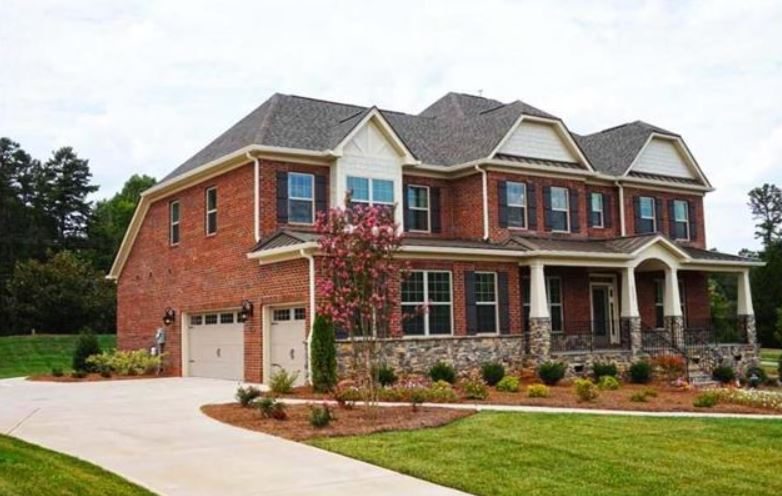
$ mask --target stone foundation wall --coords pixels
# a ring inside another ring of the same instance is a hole
[[[587,351],[583,352],[569,352],[552,354],[551,361],[565,362],[568,366],[566,377],[578,377],[585,374],[591,375],[592,371],[592,366],[595,362],[604,363],[615,363],[620,373],[624,373],[634,361],[632,352],[628,350],[611,350],[601,351],[597,350],[592,352]]]

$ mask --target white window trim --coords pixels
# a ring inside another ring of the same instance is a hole
[[[453,277],[451,271],[443,270],[414,270],[410,273],[423,273],[423,297],[424,301],[417,302],[409,301],[401,301],[401,306],[410,306],[414,305],[419,306],[423,305],[434,306],[450,306],[450,334],[437,334],[431,335],[430,330],[429,311],[424,314],[424,335],[404,335],[404,337],[412,339],[419,338],[423,336],[430,337],[439,337],[452,336],[454,333],[454,325],[453,312],[454,308],[453,287]],[[429,299],[429,289],[428,282],[430,273],[443,273],[448,274],[449,286],[449,302],[434,302]]]
[[[217,234],[218,227],[217,220],[217,186],[213,186],[205,189],[205,232],[206,236],[213,236]],[[209,207],[209,195],[211,191],[215,191],[215,208],[210,210]],[[212,232],[209,231],[209,217],[211,213],[215,213],[215,222],[214,231]]]
[[[297,172],[288,172],[288,224],[295,225],[313,225],[315,222],[315,178],[314,174]],[[311,215],[312,221],[308,222],[290,221],[290,214],[291,210],[290,205],[290,201],[308,201],[311,205]],[[295,176],[305,176],[309,178],[311,182],[311,190],[312,194],[310,198],[293,196],[291,193],[291,176]]]
[[[654,289],[655,325],[655,329],[664,329],[665,325],[665,298],[664,279],[654,279]],[[663,327],[657,327],[657,314],[658,308],[662,308],[663,318]],[[662,296],[661,297],[658,302],[658,295]]]
[[[427,208],[418,207],[414,207],[411,202],[408,208],[412,211],[427,211],[427,230],[415,229],[410,228],[410,232],[414,232],[431,233],[431,191],[429,186],[413,184],[409,184],[405,190],[405,194],[407,194],[407,189],[413,188],[426,189]]]
[[[548,301],[550,317],[553,325],[554,306],[557,306],[560,319],[563,329],[557,330],[552,329],[552,333],[564,333],[564,300],[563,302],[564,295],[562,283],[562,278],[559,276],[546,276],[546,292]],[[551,297],[551,281],[555,279],[559,281],[559,303],[553,303]]]
[[[493,305],[495,308],[495,330],[492,332],[477,332],[477,335],[495,335],[499,334],[499,328],[500,324],[499,319],[498,282],[498,276],[497,272],[485,271],[477,271],[473,273],[477,276],[479,274],[489,274],[493,275],[494,281],[494,302],[481,302],[477,301],[477,293],[476,295],[475,302],[476,306],[486,306]]]
[[[674,218],[674,226],[680,223],[684,223],[686,236],[682,238],[676,238],[674,239],[685,241],[690,241],[691,237],[690,229],[689,206],[689,202],[685,200],[674,200],[674,211],[672,214]],[[685,219],[681,220],[677,219],[676,214],[676,207],[677,203],[684,204],[684,211]],[[670,234],[675,237],[675,232]]]
[[[590,202],[590,212],[596,212],[593,207],[592,199],[593,195],[599,195],[600,199],[600,211],[599,209],[600,217],[600,225],[595,224],[590,227],[602,229],[605,228],[605,208],[604,203],[605,197],[603,193],[599,192],[591,192],[589,200]]]
[[[552,224],[552,232],[561,233],[571,233],[570,205],[570,192],[569,188],[557,186],[552,186],[550,190],[551,198],[551,212],[565,212],[566,216],[566,229],[562,230],[556,229],[555,230]],[[555,208],[554,205],[553,196],[554,190],[561,190],[565,192],[566,208]]]
[[[523,204],[517,203],[512,203],[508,198],[507,205],[508,208],[522,208],[523,214],[523,227],[517,226],[511,226],[508,219],[508,228],[515,230],[528,230],[529,226],[528,219],[528,198],[527,183],[523,182],[515,181],[508,181],[506,184],[506,192],[510,183],[521,185],[523,190],[523,197],[524,201]]]
[[[182,213],[181,208],[181,204],[179,200],[173,200],[169,202],[169,246],[176,246],[180,244],[181,238],[181,219]],[[175,203],[177,205],[178,217],[176,221],[173,219],[174,207]],[[175,226],[179,228],[178,231],[178,239],[174,242],[174,228]]]
[[[373,186],[375,181],[386,181],[391,183],[392,187],[392,192],[394,191],[395,183],[394,179],[375,178],[360,176],[347,176],[346,181],[346,188],[351,193],[351,197],[350,201],[353,203],[363,203],[371,206],[378,205],[383,205],[394,206],[394,201],[392,200],[391,202],[377,201],[374,198],[374,188]],[[347,182],[351,179],[360,179],[367,180],[368,186],[368,192],[369,200],[357,200],[352,197],[352,190],[347,186]]]
[[[658,232],[657,219],[657,208],[656,201],[654,197],[644,196],[639,197],[639,217],[643,220],[652,220],[652,232]],[[651,200],[652,210],[652,214],[651,218],[643,216],[643,209],[642,204],[644,199],[648,199]]]

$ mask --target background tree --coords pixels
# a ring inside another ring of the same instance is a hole
[[[753,189],[749,193],[749,205],[751,209],[753,217],[757,220],[755,236],[761,239],[766,247],[774,241],[779,241],[782,233],[782,191],[775,185],[767,183]]]

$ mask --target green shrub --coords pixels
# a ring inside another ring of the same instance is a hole
[[[538,367],[537,373],[540,379],[547,385],[551,386],[555,385],[564,378],[567,367],[566,363],[549,361],[542,364]]]
[[[416,387],[411,390],[409,394],[409,398],[411,406],[413,412],[417,412],[420,405],[426,401],[428,397],[428,389],[420,387]]]
[[[51,371],[51,375],[55,377],[62,377],[64,374],[63,369],[60,367],[52,367]]]
[[[652,365],[648,361],[642,360],[632,364],[629,369],[629,374],[631,382],[638,384],[645,384],[651,381],[652,375]]]
[[[595,400],[599,395],[599,390],[597,386],[589,379],[577,379],[574,383],[574,388],[579,401],[586,402]]]
[[[736,376],[735,370],[731,366],[725,365],[721,365],[714,368],[712,372],[712,377],[717,381],[723,384],[725,384],[736,380]]]
[[[299,372],[290,373],[281,368],[270,376],[269,386],[271,391],[276,394],[287,394],[291,393],[293,389],[293,385],[298,378]]]
[[[483,380],[490,386],[494,386],[500,382],[505,376],[505,370],[504,366],[500,363],[496,362],[487,362],[482,365],[482,371],[481,369]]]
[[[458,401],[458,397],[451,384],[444,380],[437,381],[429,387],[426,396],[428,401],[436,403],[450,403]]]
[[[283,420],[287,419],[287,413],[285,404],[270,396],[267,396],[260,399],[255,403],[257,406],[262,416],[266,418],[271,418],[277,420]]]
[[[91,356],[101,354],[101,349],[97,337],[93,332],[86,330],[79,334],[73,354],[72,359],[72,369],[76,371],[97,372],[94,365],[87,363],[87,359]]]
[[[316,315],[313,326],[311,344],[312,368],[312,383],[314,391],[323,393],[332,391],[337,383],[337,368],[335,334],[334,327],[328,319],[321,315]]]
[[[378,367],[376,374],[377,374],[377,379],[381,386],[390,386],[396,383],[398,379],[394,369],[390,366],[385,364]]]
[[[497,383],[496,388],[498,391],[507,392],[518,392],[520,383],[519,382],[519,378],[515,376],[505,376]]]
[[[600,390],[616,390],[620,388],[620,382],[615,376],[605,375],[600,377],[597,385]]]
[[[310,410],[309,421],[312,426],[316,428],[322,428],[328,426],[333,419],[332,413],[327,404],[324,403],[322,406],[312,406]]]
[[[528,397],[533,398],[545,398],[549,397],[550,393],[549,389],[546,385],[542,384],[533,384],[527,386],[527,393]]]
[[[761,385],[766,383],[768,380],[768,375],[765,370],[761,367],[755,366],[751,366],[746,369],[744,374],[744,378],[746,382],[750,387],[755,388]]]
[[[486,385],[481,376],[477,374],[472,374],[462,382],[462,388],[467,399],[476,400],[485,400],[488,396],[488,390]]]
[[[99,371],[107,370],[121,376],[133,376],[146,374],[154,372],[160,369],[165,354],[152,356],[147,350],[141,349],[142,350],[122,351],[113,350],[90,356],[86,361],[90,365],[95,369]]]
[[[599,381],[601,377],[607,376],[614,377],[618,377],[618,371],[617,367],[614,363],[610,363],[594,362],[592,367],[593,371],[593,375],[594,379]]]
[[[456,381],[456,372],[453,366],[450,365],[441,361],[439,361],[433,365],[429,371],[429,377],[433,382],[444,381],[450,384],[454,384]]]
[[[648,397],[643,392],[639,391],[634,393],[630,396],[630,401],[635,402],[646,402],[648,401]]]
[[[86,377],[88,373],[82,370],[75,370],[71,372],[71,376],[72,378],[81,379]]]
[[[338,387],[334,393],[334,398],[340,407],[346,409],[352,409],[356,402],[364,400],[365,395],[358,388],[350,386],[352,387]]]
[[[242,407],[248,407],[251,403],[262,395],[261,391],[257,388],[253,386],[247,386],[245,387],[239,386],[236,391],[235,396],[236,399]]]
[[[644,388],[642,392],[648,397],[652,397],[656,398],[658,395],[657,391],[651,388]]]
[[[718,403],[719,395],[715,392],[711,391],[707,391],[699,394],[695,399],[693,405],[699,408],[710,408],[714,406]]]

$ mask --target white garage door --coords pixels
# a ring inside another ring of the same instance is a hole
[[[281,369],[291,373],[299,373],[295,385],[302,385],[305,381],[306,338],[305,333],[305,308],[301,307],[279,308],[273,309],[270,330],[270,352],[271,366],[269,371],[273,374]]]
[[[226,311],[222,312],[198,314],[191,315],[188,339],[189,355],[189,376],[240,380],[244,379],[244,324],[237,322],[237,312]]]

